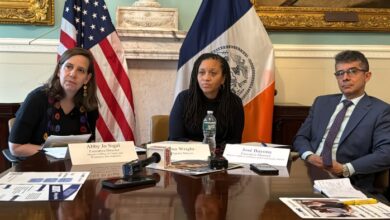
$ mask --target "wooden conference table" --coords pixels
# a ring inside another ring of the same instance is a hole
[[[73,201],[55,202],[0,202],[0,219],[131,219],[153,220],[188,219],[240,219],[244,220],[259,219],[300,219],[297,215],[279,200],[279,197],[322,197],[313,191],[311,170],[300,158],[289,163],[289,177],[277,177],[253,175],[244,175],[221,172],[199,177],[190,177],[162,171],[147,170],[148,174],[152,174],[160,180],[155,186],[135,190],[119,191],[110,191],[101,187],[101,179],[93,179],[87,180]],[[42,153],[38,153],[1,174],[11,171],[67,171],[71,169],[71,164],[70,160],[62,161],[51,161]],[[234,173],[241,173],[238,169]]]

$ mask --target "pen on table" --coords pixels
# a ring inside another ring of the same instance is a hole
[[[369,198],[367,199],[360,199],[350,200],[342,201],[343,204],[348,205],[360,205],[371,204],[375,204],[379,202],[375,199],[373,198]]]
[[[266,147],[268,145],[264,142],[260,142],[262,146]]]

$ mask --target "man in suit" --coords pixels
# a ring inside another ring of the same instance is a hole
[[[374,97],[368,96],[365,92],[365,86],[373,74],[369,70],[369,65],[365,56],[360,51],[343,51],[335,56],[335,75],[341,94],[320,96],[316,98],[308,116],[295,137],[293,143],[294,149],[299,152],[302,159],[317,167],[328,171],[335,176],[344,177],[350,177],[352,184],[369,192],[375,192],[373,184],[376,173],[390,168],[390,105]],[[331,127],[339,121],[339,130],[335,132]],[[344,107],[344,100],[352,101],[350,107]],[[344,108],[345,116],[337,117],[338,113]],[[328,162],[326,162],[326,151],[330,156]],[[334,136],[332,141],[327,140],[327,136]]]

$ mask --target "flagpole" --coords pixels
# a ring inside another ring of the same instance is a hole
[[[59,29],[60,27],[60,25],[58,25],[54,27],[48,31],[36,37],[28,42],[28,45],[30,45],[35,41],[42,38],[43,37],[52,32]]]

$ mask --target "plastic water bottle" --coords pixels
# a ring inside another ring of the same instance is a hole
[[[216,135],[216,126],[217,122],[215,117],[213,115],[213,111],[207,111],[207,114],[204,119],[203,122],[202,126],[204,138],[203,141],[204,144],[208,144],[209,146],[210,151],[213,157],[215,153],[216,143],[215,137]]]

